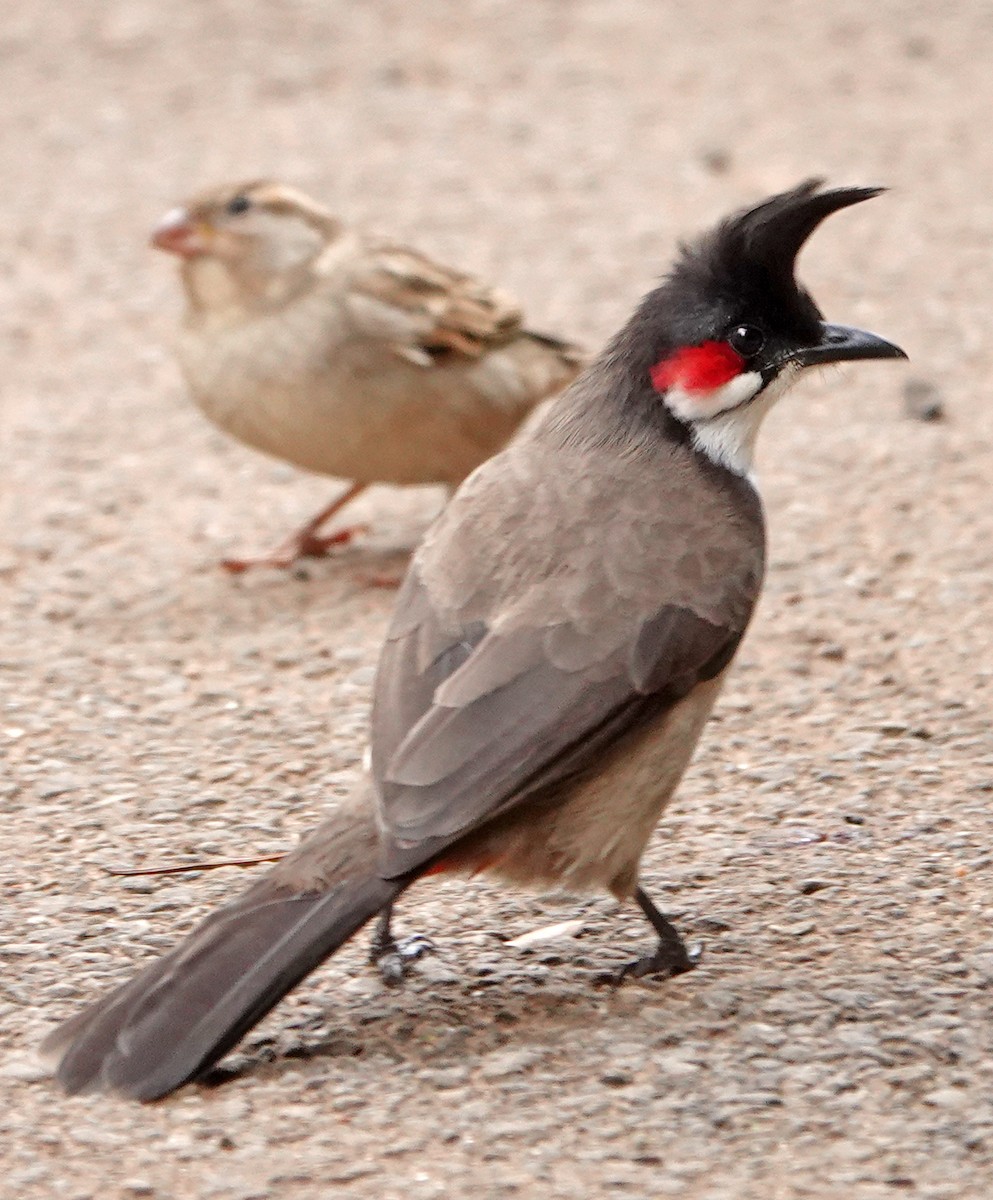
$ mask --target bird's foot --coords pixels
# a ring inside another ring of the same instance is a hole
[[[320,535],[305,533],[294,539],[296,546],[296,552],[293,561],[297,558],[306,557],[318,558],[326,556],[329,551],[336,547],[350,544],[354,538],[368,531],[368,525],[360,524],[342,529],[327,535]]]
[[[702,947],[698,944],[688,949],[682,941],[662,940],[659,944],[654,953],[644,956],[625,965],[614,977],[614,982],[617,986],[627,978],[643,978],[649,976],[661,978],[671,978],[692,970],[696,967],[702,956]]]
[[[254,567],[263,566],[279,569],[287,569],[303,558],[325,558],[333,548],[349,544],[354,538],[367,530],[367,525],[355,525],[327,535],[318,535],[307,528],[293,535],[268,554],[244,558],[226,558],[221,561],[222,567],[231,574],[241,574]]]
[[[402,983],[408,973],[411,964],[435,949],[434,943],[428,938],[422,935],[415,934],[395,940],[391,935],[382,939],[376,939],[371,948],[370,959],[376,966],[386,986],[396,986]]]
[[[662,912],[656,907],[642,887],[638,885],[633,896],[658,936],[658,944],[654,953],[627,964],[614,978],[613,982],[618,985],[627,977],[642,978],[648,976],[670,978],[692,970],[697,964],[703,951],[699,945],[691,950],[687,948],[676,928]]]

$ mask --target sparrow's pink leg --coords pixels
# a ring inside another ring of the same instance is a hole
[[[356,526],[340,530],[328,535],[321,536],[317,532],[323,524],[365,490],[367,484],[353,484],[341,495],[327,505],[297,531],[291,535],[269,553],[254,557],[223,559],[221,565],[232,574],[240,574],[255,566],[267,566],[285,569],[290,567],[301,558],[311,557],[316,558],[324,557],[332,547],[346,544],[358,533],[364,530],[365,526]]]

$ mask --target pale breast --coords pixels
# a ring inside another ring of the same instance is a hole
[[[606,890],[620,898],[631,897],[637,885],[640,860],[650,836],[689,763],[705,723],[720,692],[725,673],[698,686],[659,721],[616,745],[594,769],[557,796],[537,805],[526,802],[467,840],[458,850],[470,869],[476,864],[487,871],[518,884],[580,892]]]
[[[211,421],[246,444],[311,471],[369,483],[458,483],[478,464],[502,447],[535,401],[555,382],[548,370],[534,371],[522,352],[510,346],[493,353],[494,363],[467,362],[425,367],[410,362],[383,345],[354,337],[321,295],[302,298],[281,310],[226,325],[186,327],[178,343],[179,360],[196,403]]]

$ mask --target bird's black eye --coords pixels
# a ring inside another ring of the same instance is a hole
[[[757,326],[745,324],[741,324],[732,328],[729,332],[726,339],[728,344],[739,354],[745,358],[753,357],[763,348],[766,339],[763,331]]]
[[[231,215],[239,215],[245,213],[251,206],[251,201],[245,194],[239,194],[232,198],[228,203],[226,207],[227,213]]]

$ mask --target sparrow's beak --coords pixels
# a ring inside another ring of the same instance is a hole
[[[209,252],[209,243],[204,225],[193,220],[188,210],[182,207],[170,210],[153,230],[150,241],[152,246],[185,258],[190,258]]]
[[[789,356],[789,361],[805,367],[852,360],[885,359],[907,359],[907,355],[900,347],[872,333],[857,328],[824,323],[821,329],[821,340],[813,346],[801,348]]]

